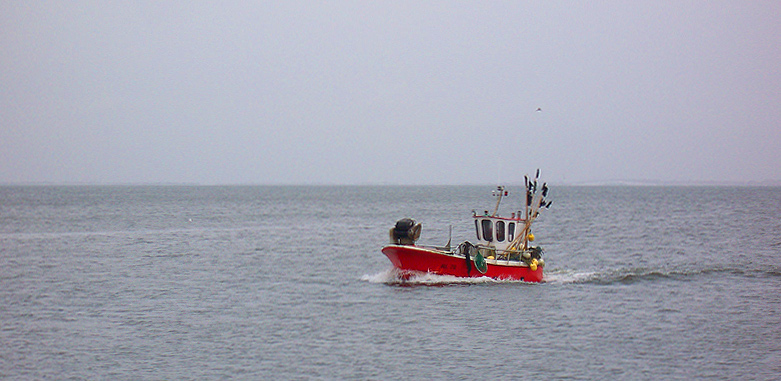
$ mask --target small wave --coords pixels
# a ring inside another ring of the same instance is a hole
[[[671,270],[640,268],[631,268],[627,269],[616,269],[597,274],[595,276],[584,283],[603,284],[601,285],[614,284],[631,284],[640,282],[664,280],[669,279],[686,280],[696,276],[709,273],[714,271],[701,269],[695,270]]]
[[[774,269],[766,272],[765,275],[769,277],[781,277],[781,270],[775,269]]]

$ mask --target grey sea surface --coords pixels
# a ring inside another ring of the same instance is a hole
[[[379,250],[388,240],[388,230],[399,218],[412,217],[423,224],[421,243],[444,245],[451,225],[453,242],[475,239],[470,211],[492,208],[491,186],[3,186],[0,195],[0,377],[10,379],[523,379],[779,379],[781,364],[781,187],[553,187],[548,198],[554,203],[534,224],[535,241],[545,248],[545,282],[540,284],[422,275],[402,282]],[[521,206],[522,189],[509,187],[511,194],[504,202],[507,214]]]

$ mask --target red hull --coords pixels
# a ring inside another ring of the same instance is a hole
[[[403,270],[424,272],[461,277],[480,277],[484,276],[496,279],[510,279],[531,282],[541,282],[543,277],[543,266],[539,266],[534,272],[524,264],[514,264],[492,263],[487,260],[487,270],[484,274],[477,270],[473,262],[469,263],[471,269],[468,273],[465,258],[451,255],[444,252],[433,249],[410,245],[390,245],[383,248],[382,252],[386,255],[396,268]]]

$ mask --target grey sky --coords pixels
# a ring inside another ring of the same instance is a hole
[[[651,1],[645,2],[405,1],[263,2],[251,5],[228,2],[158,2],[4,1],[0,3],[0,183],[164,183],[486,184],[521,181],[523,175],[541,167],[546,180],[555,183],[647,180],[669,182],[781,182],[781,1]]]

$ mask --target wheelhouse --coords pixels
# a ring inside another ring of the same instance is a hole
[[[496,250],[505,251],[512,241],[520,234],[524,224],[524,220],[518,217],[520,212],[516,215],[514,212],[512,217],[508,218],[485,215],[473,215],[474,221],[476,237],[479,245],[496,248]]]

